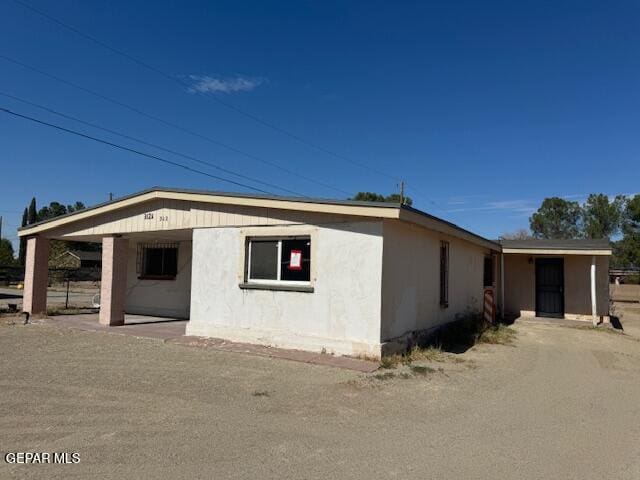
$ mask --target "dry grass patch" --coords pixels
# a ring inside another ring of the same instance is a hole
[[[516,331],[512,328],[502,324],[496,324],[485,329],[479,334],[476,343],[507,345],[512,344],[516,335]]]
[[[466,361],[454,354],[445,352],[438,346],[434,346],[420,347],[416,346],[404,354],[396,354],[383,357],[380,362],[380,367],[384,369],[391,369],[396,368],[401,365],[410,365],[415,362],[445,363],[443,362],[462,363]]]

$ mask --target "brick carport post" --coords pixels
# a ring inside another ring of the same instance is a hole
[[[117,236],[103,237],[102,248],[101,296],[100,303],[99,323],[103,325],[114,326],[124,324],[124,312],[126,293],[127,269],[127,259],[128,239]]]
[[[24,280],[23,305],[23,311],[33,315],[42,314],[46,314],[48,275],[49,239],[39,235],[27,237],[26,246],[25,271]]]

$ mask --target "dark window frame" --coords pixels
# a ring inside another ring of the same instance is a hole
[[[442,308],[447,308],[449,305],[449,253],[450,249],[449,242],[442,240],[440,243],[440,273],[440,299],[439,303]]]
[[[178,273],[179,247],[178,243],[142,243],[138,244],[137,255],[137,267],[138,279],[143,280],[175,280]],[[151,273],[147,272],[147,256],[150,250],[162,250],[161,258],[162,264],[160,267],[161,273]],[[167,250],[175,250],[174,260],[167,260]]]
[[[495,287],[495,270],[494,263],[495,265],[494,257],[489,255],[484,257],[483,266],[483,285],[485,288],[490,287]]]
[[[248,285],[283,286],[307,286],[311,285],[311,272],[312,268],[311,247],[311,235],[297,235],[295,236],[254,236],[246,237],[245,248],[244,282]],[[283,265],[287,262],[282,258],[283,250],[283,243],[289,241],[305,241],[309,243],[308,248],[308,258],[302,257],[302,262],[308,264],[307,268],[302,270],[308,271],[308,279],[302,280],[298,280],[282,279],[283,273]],[[277,242],[276,273],[275,278],[252,278],[251,274],[252,254],[252,244],[255,242]]]

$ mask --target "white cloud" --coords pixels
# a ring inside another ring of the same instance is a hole
[[[482,205],[465,208],[457,208],[448,211],[451,212],[485,211],[508,211],[520,214],[524,214],[527,215],[535,212],[536,208],[531,200],[523,200],[519,199],[517,200],[510,200],[486,202]]]
[[[190,79],[193,81],[193,85],[188,89],[192,93],[230,93],[246,91],[252,91],[264,82],[261,78],[244,77],[240,76],[224,78],[218,78],[207,76],[190,75]]]

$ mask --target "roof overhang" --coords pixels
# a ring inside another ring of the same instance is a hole
[[[129,208],[142,203],[159,199],[252,207],[298,211],[316,213],[333,214],[406,221],[456,237],[461,238],[486,248],[499,252],[501,245],[461,228],[456,225],[413,208],[393,203],[327,200],[323,199],[311,199],[298,197],[254,196],[242,194],[161,188],[153,188],[148,190],[82,210],[24,227],[18,230],[18,235],[22,237],[51,232],[55,230],[89,218]]]
[[[518,254],[541,255],[585,255],[608,256],[612,255],[612,249],[566,249],[538,248],[507,248],[503,247],[502,252],[505,254]]]

